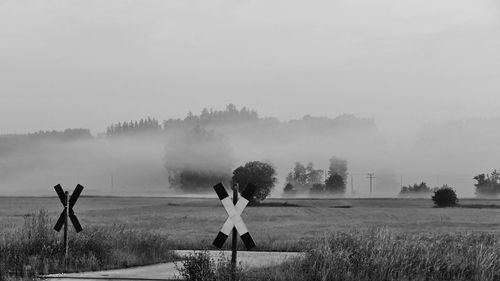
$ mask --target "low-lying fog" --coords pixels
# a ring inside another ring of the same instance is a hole
[[[259,118],[251,110],[242,115],[232,109],[191,116],[183,120],[170,120],[155,128],[140,131],[110,132],[92,136],[86,129],[54,133],[0,136],[0,195],[55,195],[51,187],[59,183],[71,190],[78,182],[86,187],[85,195],[180,195],[179,190],[170,187],[167,169],[188,168],[213,172],[231,170],[249,161],[255,160],[271,162],[276,168],[279,180],[271,196],[281,196],[286,183],[285,178],[293,168],[295,162],[307,163],[312,162],[316,169],[328,169],[329,159],[334,156],[348,160],[347,196],[369,196],[368,172],[375,173],[373,196],[397,196],[402,184],[407,185],[424,181],[431,187],[447,184],[455,188],[461,197],[474,197],[474,176],[480,173],[488,173],[499,167],[500,151],[498,144],[500,137],[498,126],[500,119],[480,119],[452,122],[427,126],[418,130],[417,139],[406,145],[395,145],[378,131],[375,120],[358,118],[351,115],[341,115],[335,119],[308,117],[284,123],[273,118]],[[202,134],[208,134],[215,137],[205,139]],[[207,192],[211,193],[211,188],[207,185]]]

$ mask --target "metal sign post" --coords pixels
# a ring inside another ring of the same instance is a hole
[[[236,227],[233,227],[232,232],[232,256],[231,260],[232,270],[231,274],[232,276],[232,280],[236,280],[236,276],[237,256],[237,232]],[[233,205],[236,205],[238,201],[238,185],[237,183],[232,185],[233,195]]]
[[[65,191],[65,199],[64,212],[64,239],[65,259],[65,263],[67,266],[68,262],[69,251],[68,238],[68,229],[69,209],[69,192],[67,191]]]
[[[84,187],[78,184],[71,196],[69,196],[69,191],[63,191],[62,187],[58,183],[54,188],[64,208],[60,215],[60,216],[54,228],[58,233],[64,225],[64,235],[63,233],[64,240],[65,260],[65,264],[67,267],[69,260],[69,243],[68,226],[70,220],[74,227],[76,232],[78,233],[83,230],[75,214],[74,213],[73,208],[81,193]]]

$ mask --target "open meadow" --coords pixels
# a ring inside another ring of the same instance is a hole
[[[463,205],[480,205],[486,208],[434,208],[431,199],[347,199],[268,199],[262,206],[246,207],[242,216],[259,248],[269,250],[300,250],[311,242],[319,239],[332,232],[343,232],[383,227],[397,233],[463,233],[484,232],[500,234],[500,209],[494,208],[500,201],[496,200],[464,199],[459,202]],[[160,233],[173,242],[177,249],[211,248],[211,244],[227,216],[219,200],[215,198],[186,198],[158,197],[154,198],[128,197],[81,197],[75,207],[75,211],[85,230],[91,227],[107,227],[113,225],[119,225],[128,229]],[[41,209],[47,210],[50,218],[55,222],[61,211],[62,207],[57,197],[0,197],[0,229],[4,231],[18,227],[22,224],[26,214],[34,213]]]
[[[242,215],[257,245],[256,251],[292,251],[307,252],[305,259],[295,259],[278,266],[242,272],[242,280],[411,280],[500,280],[499,224],[500,216],[499,200],[463,199],[459,208],[434,208],[430,199],[269,199],[259,206],[247,207]],[[74,210],[85,230],[79,233],[70,232],[70,258],[68,267],[64,266],[62,234],[55,233],[52,228],[61,211],[61,205],[57,197],[0,197],[0,281],[8,280],[12,277],[31,277],[49,273],[91,271],[122,268],[180,260],[172,250],[214,249],[212,242],[227,216],[218,198],[126,197],[81,197]],[[194,267],[209,262],[201,256],[191,262]]]

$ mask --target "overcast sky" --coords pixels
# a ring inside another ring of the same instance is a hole
[[[342,113],[353,113],[359,116],[375,118],[382,130],[394,134],[416,129],[425,122],[467,118],[500,116],[500,3],[494,0],[329,0],[325,1],[281,0],[150,1],[68,0],[0,0],[0,133],[22,133],[30,131],[85,127],[95,132],[103,131],[111,122],[141,118],[148,115],[162,119],[185,116],[188,111],[198,112],[204,107],[222,108],[228,103],[255,108],[264,116],[275,116],[283,120],[301,117],[306,114],[334,117]]]

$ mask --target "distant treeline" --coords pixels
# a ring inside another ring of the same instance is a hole
[[[207,128],[236,125],[244,123],[253,123],[256,125],[268,125],[280,127],[286,127],[285,130],[306,128],[314,130],[325,131],[334,129],[338,130],[343,128],[358,129],[376,129],[374,119],[359,118],[349,114],[344,114],[334,118],[305,116],[301,119],[284,122],[280,122],[277,118],[269,117],[259,117],[258,113],[254,110],[243,107],[239,110],[234,104],[228,104],[224,110],[217,110],[204,108],[198,116],[190,112],[184,119],[169,119],[162,122],[155,118],[148,117],[137,120],[119,122],[108,126],[104,134],[100,134],[106,137],[127,136],[132,136],[147,133],[168,133],[169,131],[183,129],[191,129],[197,127]],[[40,140],[44,139],[65,140],[85,139],[93,137],[88,129],[67,129],[63,131],[42,131],[34,133],[10,135],[0,135],[0,142],[23,139],[24,140]]]
[[[500,195],[500,173],[496,170],[494,170],[490,173],[482,173],[472,178],[478,182],[474,184],[475,188],[475,193],[477,197],[489,198],[493,197],[494,199]],[[416,184],[407,186],[402,186],[399,195],[401,197],[426,197],[440,189],[439,187],[430,188],[425,182],[421,182],[420,184]],[[448,187],[446,184],[442,188]]]
[[[57,142],[58,141],[69,141],[91,139],[93,138],[89,129],[67,129],[63,131],[41,131],[33,133],[26,134],[12,135],[0,135],[0,155],[4,155],[4,154],[18,150],[24,151],[26,152],[28,148],[32,147],[36,147],[36,145],[44,142],[45,141]]]
[[[34,133],[22,134],[12,134],[0,135],[0,141],[3,142],[7,141],[28,140],[35,140],[33,141],[42,140],[48,140],[46,139],[55,140],[65,140],[84,139],[93,137],[89,129],[85,129],[66,129],[63,131],[39,131]]]

